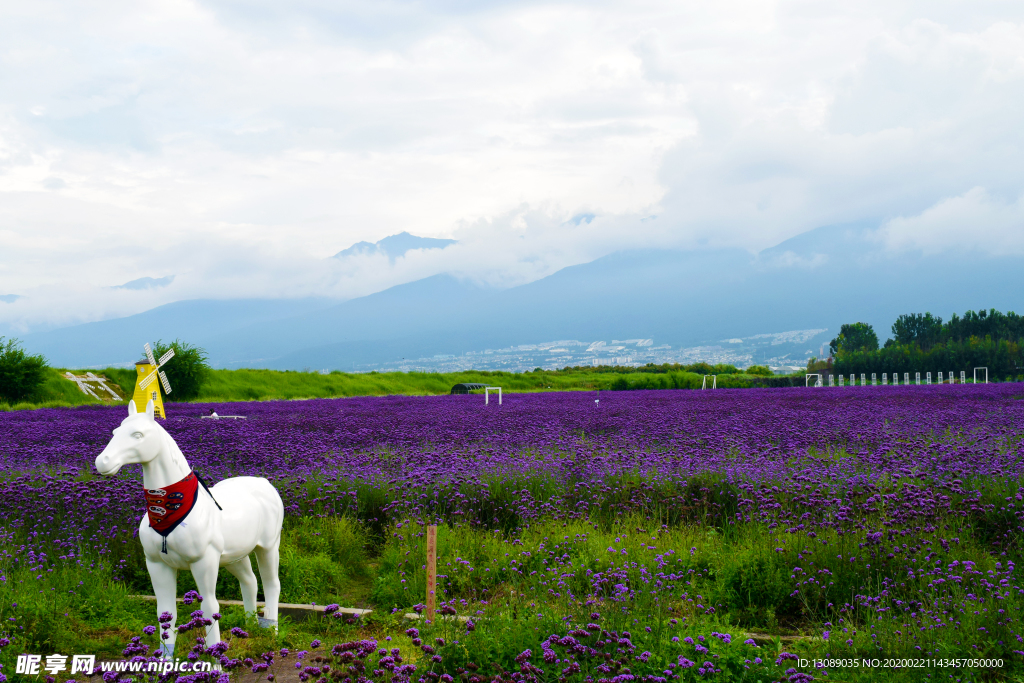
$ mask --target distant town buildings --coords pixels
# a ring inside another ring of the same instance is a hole
[[[805,367],[810,357],[815,356],[820,348],[820,339],[828,330],[814,329],[761,334],[750,337],[726,339],[718,343],[692,347],[673,346],[669,344],[655,345],[653,338],[600,341],[561,340],[468,352],[462,355],[439,354],[429,358],[407,359],[372,367],[356,367],[360,371],[414,371],[451,372],[471,369],[521,372],[537,368],[558,369],[569,366],[640,366],[650,363],[657,364],[726,363],[742,368],[752,365],[766,365],[778,371],[790,371]]]

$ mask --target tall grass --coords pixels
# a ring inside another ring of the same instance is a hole
[[[264,400],[283,400],[363,396],[448,394],[457,383],[480,383],[501,387],[505,392],[594,391],[617,389],[701,388],[702,376],[686,372],[652,374],[639,369],[635,372],[598,373],[581,370],[537,371],[521,373],[480,371],[448,373],[410,372],[368,373],[346,373],[335,371],[325,375],[317,372],[280,371],[261,369],[213,370],[195,402],[226,402]],[[74,383],[62,377],[66,369],[53,369],[42,386],[30,399],[13,405],[0,402],[0,410],[17,410],[47,407],[70,407],[112,402],[92,398],[81,392]],[[123,397],[132,396],[137,377],[135,369],[108,368],[91,372],[109,379]],[[719,376],[720,387],[748,386],[752,378],[745,375]],[[174,392],[164,400],[174,400]],[[80,369],[74,374],[85,374]]]

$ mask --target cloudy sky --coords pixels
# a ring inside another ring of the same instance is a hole
[[[184,297],[356,296],[445,270],[500,286],[522,283],[623,248],[733,246],[755,251],[823,224],[874,220],[888,250],[1024,252],[1024,2],[972,2],[753,2],[747,1],[423,2],[116,0],[100,3],[39,1],[0,4],[0,296],[0,323],[14,331],[129,314]],[[401,231],[461,240],[445,251],[414,252],[392,264],[380,259],[335,260],[328,257],[359,240],[373,241]],[[137,291],[111,288],[135,278],[173,276],[162,288]]]

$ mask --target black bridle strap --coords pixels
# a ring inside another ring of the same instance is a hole
[[[209,488],[199,473],[193,470],[199,482],[206,491],[220,511],[224,509],[219,505]]]

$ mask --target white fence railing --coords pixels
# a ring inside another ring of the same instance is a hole
[[[968,382],[966,371],[960,370],[958,381],[953,371],[937,373],[937,384],[949,384],[988,383],[988,367],[975,367],[973,371],[972,382]],[[832,387],[836,386],[841,387],[846,386],[846,382],[851,386],[858,386],[858,376],[854,373],[850,373],[847,378],[842,374],[834,375],[828,373],[827,386]],[[824,374],[820,373],[806,373],[805,378],[805,387],[821,387],[825,386]],[[899,373],[892,373],[891,381],[888,373],[882,373],[880,384],[884,386],[897,386],[901,385]],[[905,386],[912,384],[910,374],[904,371],[901,384]],[[868,381],[865,373],[859,373],[859,386],[868,386]],[[913,385],[922,385],[922,377],[920,372],[915,372]],[[871,373],[870,386],[878,386],[879,382],[876,373]],[[932,372],[925,372],[924,384],[932,385]],[[983,379],[979,383],[978,378],[979,371],[983,371]]]

